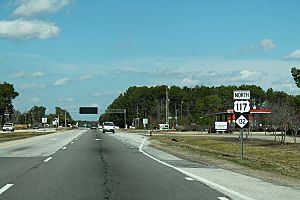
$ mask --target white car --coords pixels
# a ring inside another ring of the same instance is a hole
[[[103,125],[103,133],[108,132],[116,133],[115,132],[115,124],[112,122],[104,122]]]
[[[3,131],[9,131],[14,132],[15,128],[13,123],[5,123],[3,127],[2,128]]]

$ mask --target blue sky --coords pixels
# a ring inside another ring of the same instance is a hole
[[[0,81],[12,83],[20,94],[14,102],[15,108],[23,112],[35,105],[43,105],[51,113],[56,105],[69,110],[75,119],[97,119],[97,116],[81,116],[77,114],[79,106],[98,106],[101,112],[121,93],[132,85],[159,85],[163,84],[194,87],[196,85],[205,85],[210,86],[252,84],[258,85],[265,89],[270,88],[284,91],[290,94],[299,94],[300,90],[295,85],[289,72],[292,66],[300,68],[300,17],[299,13],[300,1],[294,0],[278,1],[256,0],[247,1],[231,0],[223,1],[217,0],[87,0],[0,0]]]

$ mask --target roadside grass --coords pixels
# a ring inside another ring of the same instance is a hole
[[[192,161],[198,161],[194,159],[200,159],[196,155],[213,159],[225,160],[240,165],[251,168],[251,169],[274,173],[279,175],[287,176],[298,179],[300,178],[300,144],[286,144],[282,145],[277,142],[263,140],[253,139],[251,143],[249,139],[244,141],[244,159],[240,159],[240,141],[236,138],[207,137],[205,136],[201,137],[195,136],[152,136],[150,140],[154,141],[154,146],[161,146],[165,150],[172,149],[172,154],[178,152],[179,156],[185,155],[184,158],[191,158]],[[178,141],[176,142],[170,140],[174,137]]]
[[[53,132],[8,132],[6,133],[1,133],[0,136],[0,143],[3,142],[15,140],[28,138],[37,136],[44,135],[52,133]]]

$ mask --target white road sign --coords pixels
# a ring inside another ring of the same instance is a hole
[[[234,100],[249,100],[250,98],[250,91],[248,90],[236,90],[238,91],[234,91]]]
[[[143,124],[146,125],[148,124],[148,119],[146,118],[143,119]]]
[[[215,122],[215,129],[218,130],[227,130],[227,122]]]
[[[250,103],[249,101],[245,101],[241,100],[243,101],[235,101],[234,104],[234,112],[241,113],[246,113],[250,111]]]
[[[237,123],[241,129],[242,128],[247,125],[248,121],[242,114],[236,121],[236,125]]]
[[[42,118],[42,123],[46,124],[47,122],[47,118]]]

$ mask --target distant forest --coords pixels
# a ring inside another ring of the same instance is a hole
[[[290,95],[282,91],[275,91],[271,88],[265,91],[260,87],[255,85],[227,86],[212,87],[202,86],[197,86],[192,88],[186,87],[171,86],[161,85],[162,86],[148,87],[147,86],[139,87],[135,86],[128,88],[126,92],[117,97],[107,109],[126,109],[126,123],[128,126],[135,125],[142,129],[142,118],[148,118],[149,124],[148,128],[156,128],[158,124],[162,124],[166,122],[166,93],[168,93],[169,104],[169,118],[170,126],[174,126],[176,123],[180,126],[199,125],[214,125],[215,118],[211,113],[221,112],[233,108],[233,90],[251,90],[251,108],[256,107],[256,109],[272,109],[274,113],[261,116],[258,123],[268,124],[275,128],[282,126],[283,122],[294,126],[299,125],[300,101],[300,96],[296,96]],[[99,121],[114,121],[119,127],[124,127],[124,114],[107,114],[100,115]]]

